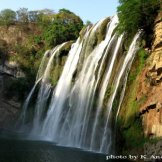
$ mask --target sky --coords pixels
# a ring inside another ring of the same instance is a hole
[[[17,9],[24,7],[29,9],[27,10],[35,10],[44,9],[46,8],[54,10],[56,12],[58,12],[59,9],[64,8],[68,9],[73,12],[77,15],[81,17],[81,19],[85,22],[88,20],[94,23],[101,19],[105,17],[114,15],[116,13],[116,9],[118,5],[118,0],[79,0],[81,1],[75,0],[0,0],[0,10],[2,10],[8,8],[16,11]]]

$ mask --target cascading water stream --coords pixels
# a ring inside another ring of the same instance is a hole
[[[42,116],[43,113],[47,105],[47,101],[49,97],[51,90],[51,84],[49,82],[49,78],[52,65],[54,57],[55,57],[58,52],[59,54],[60,49],[66,45],[66,43],[64,43],[60,45],[55,47],[51,52],[51,56],[48,62],[46,69],[45,68],[44,73],[42,77],[42,80],[39,92],[38,91],[38,95],[35,109],[35,113],[33,123],[33,128],[31,134],[37,134],[38,130],[39,131],[41,124],[40,124]]]
[[[22,111],[18,120],[15,127],[19,127],[20,124],[20,127],[24,125],[25,123],[26,118],[27,114],[26,116],[27,111],[31,98],[32,97],[35,90],[38,84],[41,80],[45,70],[47,64],[46,59],[48,56],[49,54],[50,56],[50,50],[47,50],[43,56],[41,63],[38,70],[35,83],[29,94],[26,99],[23,105],[22,110]]]
[[[19,127],[19,124],[21,126],[22,124],[22,127],[25,123],[26,119],[27,114],[26,116],[28,106],[29,106],[30,101],[33,94],[39,82],[40,82],[42,78],[39,78],[34,85],[27,98],[26,99],[22,109],[22,111],[18,120],[16,124],[16,127]]]
[[[122,35],[118,38],[115,49],[112,55],[112,60],[111,58],[110,63],[107,69],[106,75],[104,79],[104,81],[101,88],[99,96],[99,100],[97,108],[96,117],[95,115],[94,123],[92,131],[91,144],[90,149],[93,150],[94,150],[94,146],[93,146],[95,143],[96,138],[95,137],[96,133],[94,132],[98,131],[95,129],[97,129],[97,125],[99,121],[99,117],[101,114],[101,110],[103,103],[104,97],[106,92],[107,86],[108,86],[111,75],[115,60],[117,57],[118,52],[122,41],[123,35]],[[101,139],[96,139],[99,140]]]
[[[22,108],[22,111],[20,116],[16,124],[16,127],[20,127],[21,128],[25,124],[27,115],[27,110],[31,101],[31,99],[35,91],[35,90],[39,83],[41,84],[40,89],[38,95],[38,100],[40,100],[41,102],[41,104],[37,104],[36,107],[35,112],[38,114],[36,110],[40,111],[39,105],[40,106],[44,107],[47,100],[49,96],[51,87],[50,84],[47,84],[47,80],[48,80],[52,63],[53,59],[55,55],[59,50],[59,49],[63,47],[66,43],[64,43],[61,45],[56,47],[51,51],[52,50],[47,50],[44,55],[42,59],[41,63],[38,70],[36,80],[34,85],[32,89],[26,99]],[[34,121],[35,121],[40,117],[36,117],[35,119],[34,117]],[[46,60],[49,58],[49,61]],[[38,101],[36,102],[39,103]]]
[[[110,150],[106,150],[108,145],[108,142],[110,143],[111,139],[107,142],[106,143],[107,139],[106,140],[108,133],[107,135],[109,129],[108,126],[108,122],[110,118],[110,114],[112,109],[113,102],[115,98],[117,92],[118,86],[119,88],[120,81],[122,77],[126,71],[127,70],[129,70],[129,65],[131,65],[132,61],[134,58],[136,52],[138,48],[137,45],[137,40],[138,40],[140,36],[140,32],[138,33],[137,33],[133,39],[133,40],[130,46],[126,56],[124,60],[123,64],[119,73],[117,77],[116,78],[114,85],[115,87],[113,92],[109,99],[107,107],[108,108],[107,111],[107,118],[105,124],[104,130],[102,138],[102,143],[100,148],[100,152],[106,152]],[[108,149],[110,149],[109,146]],[[111,137],[111,135],[109,136]]]
[[[42,60],[37,73],[36,80],[36,81],[40,79],[43,75],[47,65],[46,58],[51,55],[51,51],[49,50],[47,50],[43,56]]]
[[[62,74],[54,91],[51,103],[48,111],[47,116],[44,122],[42,132],[41,134],[44,136],[45,135],[49,138],[57,138],[56,136],[60,133],[56,134],[59,130],[56,129],[60,129],[58,126],[60,122],[62,114],[66,100],[66,99],[70,92],[71,81],[74,73],[76,69],[79,58],[79,56],[81,52],[82,46],[84,39],[86,39],[89,34],[89,31],[87,31],[82,41],[80,43],[80,39],[79,37],[75,44],[74,43],[69,53],[69,56],[63,70]],[[50,124],[50,128],[49,126]]]

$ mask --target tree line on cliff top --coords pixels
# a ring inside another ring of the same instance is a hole
[[[60,9],[58,13],[56,13],[52,10],[48,9],[34,11],[30,11],[29,12],[27,8],[21,8],[17,11],[14,11],[10,9],[5,9],[1,11],[0,12],[0,25],[3,26],[9,27],[9,26],[17,24],[22,25],[26,25],[29,23],[33,23],[37,25],[41,28],[42,32],[40,33],[43,33],[35,38],[36,42],[43,41],[44,41],[47,47],[51,48],[63,42],[71,40],[76,40],[79,35],[79,33],[83,26],[83,22],[81,18],[74,13],[66,9]]]

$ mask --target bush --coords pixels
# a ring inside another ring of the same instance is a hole
[[[119,20],[118,31],[121,33],[126,32],[130,34],[128,35],[134,35],[138,30],[139,29],[145,29],[143,30],[147,33],[150,33],[154,24],[154,21],[158,11],[160,7],[160,0],[119,0],[120,5],[119,6],[117,10],[119,18]]]
[[[16,12],[10,9],[5,9],[1,11],[0,14],[0,24],[3,25],[8,25],[6,26],[13,24],[16,20]]]
[[[46,43],[48,47],[53,47],[66,41],[72,40],[76,40],[79,35],[79,33],[83,26],[83,21],[77,16],[73,13],[68,10],[64,9],[61,9],[57,15],[56,13],[53,17],[53,21],[47,26],[49,27],[45,27],[44,32],[44,36],[43,36]]]

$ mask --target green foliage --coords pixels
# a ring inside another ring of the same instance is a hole
[[[21,44],[17,44],[17,45],[12,47],[12,50],[16,52],[15,53],[14,55],[10,55],[8,59],[16,62],[21,70],[25,75],[25,77],[14,79],[16,80],[10,81],[7,85],[7,89],[6,93],[7,97],[10,97],[15,96],[21,101],[23,101],[26,96],[29,92],[29,91],[32,87],[35,81],[36,76],[41,59],[44,52],[44,49],[38,49],[38,51],[31,47],[30,42],[26,42],[29,44],[26,46],[25,46]]]
[[[136,119],[136,121],[127,129],[123,131],[123,135],[126,140],[126,147],[128,147],[130,149],[141,148],[141,147],[143,148],[144,143],[148,140],[145,138],[144,137],[142,125],[142,121],[140,119]]]
[[[138,52],[133,65],[133,68],[132,68],[128,77],[128,88],[131,89],[131,92],[128,93],[129,98],[127,98],[126,105],[124,106],[129,108],[126,111],[124,118],[125,118],[124,125],[125,127],[129,127],[134,121],[136,117],[139,110],[140,105],[143,104],[143,103],[145,100],[146,99],[144,95],[139,101],[136,100],[137,88],[138,83],[136,79],[137,77],[141,72],[145,64],[145,61],[148,56],[147,52],[142,48],[138,51]]]
[[[37,23],[43,25],[47,26],[48,24],[46,23],[50,23],[52,20],[54,14],[55,14],[53,10],[48,9],[38,10],[28,11],[28,9],[26,8],[20,8],[20,9],[16,11],[16,12],[10,9],[5,9],[0,12],[0,25],[11,25],[16,22],[22,23],[26,23],[25,24],[29,22]]]
[[[8,25],[6,26],[13,24],[16,20],[16,12],[10,9],[5,9],[1,11],[0,14],[0,24],[3,25]]]
[[[43,27],[43,28],[47,28],[50,23],[52,22],[53,18],[53,17],[55,14],[55,12],[53,10],[49,9],[46,9],[42,10],[38,10],[37,13],[38,17],[37,21],[34,21],[37,23]]]
[[[85,24],[86,26],[93,25],[93,23],[91,21],[87,20]]]
[[[32,42],[38,44],[42,42],[42,37],[39,35],[35,35],[37,36],[32,37],[34,42]]]
[[[73,14],[75,14],[69,10],[68,10],[64,8],[63,8],[59,10],[59,14],[60,13]]]
[[[10,61],[14,61],[18,64],[20,69],[25,75],[25,77],[14,81],[8,84],[8,92],[12,91],[11,97],[15,95],[14,92],[17,92],[19,96],[23,98],[31,88],[33,86],[38,69],[42,56],[46,49],[52,48],[57,45],[63,42],[71,40],[76,40],[83,25],[82,19],[70,11],[65,9],[61,9],[57,14],[52,10],[47,9],[34,11],[30,11],[26,8],[20,8],[17,12],[13,12],[15,16],[8,20],[14,20],[15,25],[14,29],[16,32],[20,30],[22,33],[22,37],[18,37],[17,34],[15,38],[15,43],[11,44],[7,43],[0,39],[0,59],[1,63],[5,62],[6,60]],[[72,41],[61,54],[60,58],[60,62],[59,66],[55,67],[50,76],[50,80],[53,86],[55,86],[61,73],[64,64],[69,50],[71,46]],[[0,15],[0,25],[4,25],[2,23],[6,17]],[[3,28],[6,29],[5,25]],[[3,11],[3,15],[5,15]]]
[[[28,81],[28,83],[32,85],[35,80],[35,78],[39,65],[41,56],[41,54],[38,58],[37,51],[35,51],[35,50],[31,48],[31,49],[26,47],[22,45],[17,45],[14,50],[17,52],[16,56],[14,56],[15,61],[19,64],[21,69],[25,74]]]
[[[117,11],[118,11],[119,20],[118,31],[121,33],[126,32],[130,35],[134,35],[137,31],[139,29],[145,29],[143,30],[149,33],[154,23],[155,17],[160,7],[160,0],[119,0],[120,5],[119,6]]]
[[[135,80],[137,76],[141,71],[143,68],[145,64],[145,62],[148,56],[148,53],[142,48],[138,51],[137,55],[138,59],[138,65],[135,69],[133,73],[130,73],[128,80],[129,82]]]
[[[81,19],[73,13],[70,11],[65,9],[61,9],[57,15],[56,13],[53,17],[53,21],[44,29],[44,39],[47,44],[48,47],[52,47],[57,45],[58,44],[65,42],[65,41],[74,40],[79,36],[79,33],[83,26],[83,23]]]
[[[30,11],[29,12],[27,8],[20,8],[19,10],[15,12],[9,9],[2,10],[0,14],[0,25],[11,25],[13,22],[18,24],[21,29],[26,32],[30,30],[31,30],[31,26],[37,25],[40,30],[40,31],[36,32],[39,33],[33,36],[34,43],[35,43],[42,46],[41,47],[45,44],[47,48],[51,48],[57,45],[70,40],[76,40],[79,35],[79,33],[83,26],[83,22],[80,18],[80,17],[76,15],[72,12],[66,9],[61,9],[60,8],[59,13],[56,14],[53,10],[49,9]]]
[[[145,65],[146,59],[148,57],[148,53],[141,47],[137,53],[137,54],[133,63],[133,65],[129,74],[128,78],[128,82],[124,99],[122,105],[121,110],[118,121],[118,125],[120,128],[121,126],[123,139],[125,139],[125,144],[127,148],[125,148],[127,151],[128,147],[130,149],[135,149],[142,148],[144,143],[148,140],[144,137],[141,119],[139,115],[139,108],[144,104],[147,99],[147,96],[144,95],[137,99],[137,92],[139,80],[137,78]],[[130,90],[131,88],[131,92]]]
[[[56,57],[57,58],[53,60],[53,64],[51,69],[50,71],[50,75],[49,80],[52,86],[54,87],[56,86],[60,76],[64,67],[65,63],[66,62],[69,51],[71,48],[71,46],[73,42],[71,41],[70,41],[61,49],[60,50],[59,56],[58,54]]]
[[[47,23],[51,21],[54,14],[55,14],[53,10],[47,9],[42,9],[44,10],[40,10],[28,11],[28,18],[29,22],[31,22],[40,23],[41,25],[41,23],[45,25],[45,23]]]

